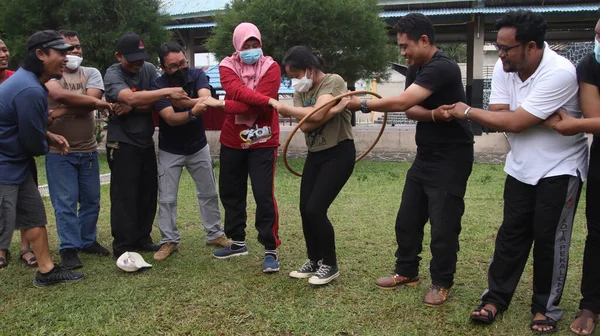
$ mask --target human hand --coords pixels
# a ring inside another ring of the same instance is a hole
[[[98,99],[95,104],[95,108],[98,110],[103,112],[103,111],[107,110],[110,111],[108,112],[113,111],[113,104],[100,99]]]
[[[224,107],[224,102],[222,101],[209,96],[205,96],[207,97],[200,97],[198,101],[208,106],[220,108]]]
[[[127,114],[134,109],[132,107],[128,105],[117,103],[116,102],[113,106],[113,113],[120,116],[123,115]]]
[[[349,97],[345,97],[341,99],[340,100],[340,101],[329,110],[330,112],[335,113],[340,113],[345,110],[347,109],[347,105],[351,102],[351,98]]]
[[[176,100],[189,99],[188,95],[187,94],[183,88],[179,87],[170,88],[169,95],[166,97],[172,100]]]
[[[455,108],[457,104],[453,104],[451,105],[442,105],[432,111],[433,115],[435,119],[435,121],[443,121],[448,122],[455,118],[454,117],[449,111]],[[463,114],[464,116],[464,111]]]
[[[564,110],[562,108],[559,109],[545,121],[544,120],[544,125],[551,128],[555,130],[559,133],[566,136],[574,135],[581,132],[578,128],[581,119],[576,118],[570,115]]]
[[[181,98],[183,99],[173,99],[168,97],[167,99],[172,106],[180,108],[184,108],[190,105],[188,105],[188,104],[191,99],[192,98],[186,97]]]
[[[202,102],[200,102],[202,101],[198,102],[192,107],[191,111],[194,116],[199,116],[206,112],[208,106]]]
[[[358,110],[360,109],[360,105],[362,101],[359,97],[355,96],[351,96],[350,100],[349,101],[346,106],[346,108],[353,112]]]
[[[61,155],[65,155],[68,154],[69,150],[69,144],[68,142],[63,136],[49,132],[46,133],[48,141],[51,145],[59,148],[60,150]]]
[[[467,117],[464,112],[470,107],[466,104],[462,102],[457,102],[457,103],[450,105],[444,105],[438,108],[441,108],[449,113],[454,118],[462,120],[467,119]],[[435,111],[434,114],[435,116]]]

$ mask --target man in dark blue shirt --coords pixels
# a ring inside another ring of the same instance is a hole
[[[83,274],[66,270],[54,263],[50,257],[46,227],[47,221],[43,202],[36,185],[33,174],[34,157],[48,153],[48,142],[60,149],[62,153],[67,153],[69,146],[64,137],[46,132],[46,124],[48,120],[48,93],[44,83],[53,78],[61,78],[62,70],[67,61],[66,52],[74,47],[65,43],[58,32],[47,30],[33,34],[27,41],[28,54],[25,59],[24,66],[0,87],[0,178],[0,218],[0,244],[11,240],[13,229],[24,229],[27,238],[30,242],[38,261],[39,271],[35,274],[34,286],[46,286],[61,282],[65,283],[76,282],[83,279]],[[8,245],[1,247],[3,253],[0,258],[0,268],[8,266]]]
[[[209,146],[207,142],[201,114],[207,109],[203,104],[196,105],[199,97],[210,97],[211,93],[205,73],[198,68],[190,68],[181,46],[174,42],[167,42],[162,45],[159,51],[160,64],[164,72],[153,84],[152,91],[172,87],[182,87],[190,98],[177,101],[162,99],[154,103],[154,109],[159,112],[159,164],[158,168],[159,182],[159,203],[158,224],[162,235],[161,248],[154,255],[155,260],[163,260],[176,250],[181,238],[176,226],[176,215],[178,187],[183,167],[187,169],[195,182],[201,217],[206,233],[207,245],[225,247],[231,243],[224,235],[221,225],[218,197]]]

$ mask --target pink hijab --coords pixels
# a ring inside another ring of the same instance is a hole
[[[236,27],[233,34],[233,44],[236,50],[230,57],[226,57],[221,61],[220,66],[228,67],[238,75],[244,85],[252,90],[256,90],[259,82],[274,62],[272,58],[268,56],[261,56],[255,64],[251,65],[243,62],[238,54],[242,49],[244,43],[251,38],[257,38],[262,48],[261,33],[253,23],[243,22]],[[252,127],[258,115],[236,115],[236,124],[245,124],[250,127]]]

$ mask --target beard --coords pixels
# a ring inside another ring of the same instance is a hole
[[[523,69],[524,66],[527,62],[527,56],[524,50],[523,52],[522,50],[520,59],[518,63],[514,64],[510,62],[503,64],[504,70],[506,72],[510,72],[508,73],[514,72],[518,72]]]

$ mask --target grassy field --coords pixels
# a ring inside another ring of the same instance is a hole
[[[253,227],[254,202],[249,194],[248,256],[225,260],[214,259],[211,255],[212,249],[204,245],[204,234],[199,218],[192,180],[184,173],[179,198],[179,227],[183,237],[180,252],[163,262],[155,262],[149,252],[143,255],[154,267],[148,271],[132,274],[121,272],[109,257],[82,256],[86,279],[76,284],[37,289],[31,283],[34,272],[13,261],[8,268],[0,271],[0,335],[369,335],[530,335],[531,261],[526,269],[509,310],[488,328],[469,324],[468,317],[486,286],[486,271],[493,249],[494,239],[502,217],[502,192],[505,175],[501,166],[477,164],[469,181],[456,280],[449,302],[441,308],[428,308],[421,303],[430,283],[428,268],[430,256],[426,234],[421,271],[422,285],[385,292],[374,287],[375,278],[392,272],[394,264],[395,240],[393,227],[408,163],[361,162],[328,213],[335,227],[341,277],[329,285],[317,288],[309,286],[306,281],[288,278],[287,273],[301,265],[306,257],[298,210],[299,180],[280,165],[276,177],[276,193],[279,206],[282,270],[276,274],[265,275],[261,272],[262,248],[256,240],[256,231]],[[565,313],[557,335],[570,335],[568,328],[578,305],[582,252],[585,238],[584,211],[585,203],[582,197],[573,232],[570,269],[562,303]],[[102,206],[99,224],[99,242],[110,247],[109,208],[109,185],[102,186]],[[51,245],[55,250],[58,244],[50,200],[46,199]],[[12,244],[13,254],[17,253],[18,233]],[[294,160],[292,164],[300,170],[303,160]],[[152,236],[158,241],[159,233],[156,226]]]

